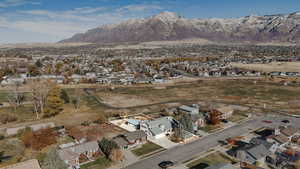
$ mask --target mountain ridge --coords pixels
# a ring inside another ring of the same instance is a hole
[[[89,30],[85,33],[77,34],[70,38],[60,41],[63,42],[77,42],[100,43],[137,42],[163,41],[168,40],[180,40],[192,38],[201,38],[213,41],[238,42],[236,41],[259,42],[290,42],[295,43],[300,42],[300,12],[296,12],[288,14],[281,14],[258,16],[253,15],[237,18],[229,18],[225,19],[221,18],[203,19],[189,19],[181,17],[175,13],[169,12],[164,12],[147,18],[139,19],[133,19],[113,25],[106,25]]]

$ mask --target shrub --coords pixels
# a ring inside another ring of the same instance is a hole
[[[0,122],[3,124],[5,124],[16,121],[18,120],[16,116],[8,114],[4,114],[0,116]]]
[[[35,132],[29,129],[26,129],[21,136],[21,139],[25,146],[25,147],[29,148],[33,148],[35,150],[40,150],[48,146],[56,143],[56,134],[54,130],[49,128],[47,129],[42,129]]]

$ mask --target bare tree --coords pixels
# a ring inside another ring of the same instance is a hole
[[[46,80],[40,79],[33,79],[29,84],[29,85],[33,100],[34,110],[36,114],[36,118],[39,119],[42,117],[43,117],[44,113],[45,104],[47,96],[51,87],[51,82]]]
[[[21,105],[23,100],[24,100],[24,95],[21,91],[20,93],[19,87],[20,89],[21,83],[19,82],[14,82],[12,86],[7,97],[8,101],[10,104],[14,109],[14,113],[15,113],[17,112],[17,108]]]
[[[81,92],[80,88],[75,88],[75,97],[72,101],[74,105],[76,113],[80,108],[81,100]]]

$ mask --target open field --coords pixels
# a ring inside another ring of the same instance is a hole
[[[259,79],[227,80],[221,79],[219,80],[201,80],[189,82],[180,82],[172,84],[148,85],[116,86],[112,91],[109,86],[97,85],[88,88],[91,94],[87,94],[85,88],[80,88],[80,109],[75,111],[73,103],[65,104],[63,113],[53,118],[40,120],[38,121],[52,121],[62,125],[67,125],[80,124],[85,121],[90,121],[98,118],[100,113],[108,116],[115,115],[126,112],[129,114],[146,113],[152,112],[157,113],[164,109],[178,106],[182,104],[200,103],[204,109],[219,104],[231,104],[249,107],[249,112],[263,112],[267,113],[271,111],[285,111],[294,114],[299,114],[300,102],[300,85],[295,83],[285,86],[280,82],[267,79]],[[18,121],[15,124],[23,122],[35,122],[35,115],[31,104],[27,104],[21,107],[15,113],[11,107],[0,108],[0,115],[9,113],[18,117]],[[71,99],[75,99],[74,88],[65,88]],[[7,91],[0,90],[0,95],[4,101]],[[11,126],[9,123],[2,126]],[[232,121],[241,119],[239,118]]]
[[[196,103],[200,101],[209,102],[219,102],[229,104],[242,105],[244,106],[266,108],[278,110],[284,110],[297,112],[297,104],[293,103],[300,101],[300,86],[297,84],[293,84],[289,86],[285,86],[281,83],[267,80],[266,78],[262,80],[230,80],[224,81],[220,80],[210,81],[200,81],[188,83],[183,83],[165,86],[165,89],[159,89],[149,86],[141,86],[117,87],[113,90],[109,90],[105,88],[100,88],[96,89],[95,95],[110,107],[117,108],[142,108],[154,106],[159,104],[161,108],[168,103],[179,103],[183,104]],[[133,102],[132,98],[136,98],[135,102]],[[107,97],[107,95],[114,96],[112,97]],[[118,101],[121,106],[116,104]],[[145,103],[144,107],[140,104]],[[127,107],[123,106],[127,105]]]
[[[230,64],[234,67],[242,68],[247,69],[260,71],[267,72],[279,71],[280,72],[300,72],[300,62],[272,62],[274,63],[264,64],[248,64],[234,63]]]

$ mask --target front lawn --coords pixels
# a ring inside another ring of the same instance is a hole
[[[104,169],[108,168],[111,164],[111,161],[105,157],[100,157],[100,158],[93,162],[88,163],[81,166],[79,167],[82,169]]]
[[[211,133],[218,129],[222,128],[221,127],[220,125],[216,125],[208,124],[205,126],[200,128],[200,130],[202,130],[208,133]]]
[[[192,162],[187,165],[188,168],[191,169],[203,169],[209,166],[221,163],[235,163],[235,161],[233,161],[220,152],[214,152],[216,153],[209,154],[209,155],[198,160]]]
[[[239,112],[235,113],[234,112],[232,116],[228,118],[229,121],[234,122],[238,122],[242,120],[247,118],[247,115]]]
[[[142,146],[142,147],[134,149],[133,151],[132,149],[132,153],[136,155],[136,156],[140,156],[148,154],[157,150],[161,149],[162,147],[159,146],[153,143],[147,142],[149,143],[147,143],[143,145]]]

